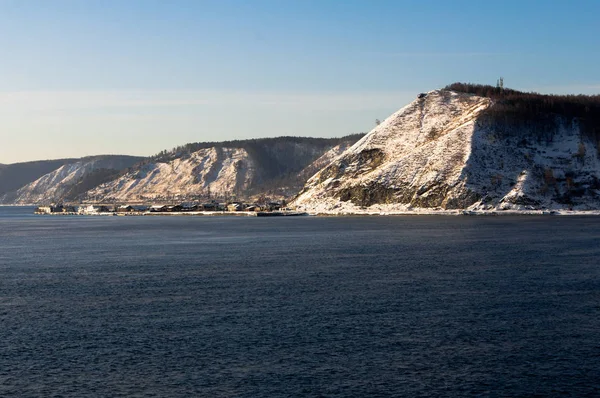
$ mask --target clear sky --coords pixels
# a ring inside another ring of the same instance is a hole
[[[371,130],[376,118],[383,119],[421,93],[458,81],[492,84],[503,75],[506,87],[550,93],[600,93],[600,1],[453,1],[251,0],[159,0],[0,0],[0,163],[112,153],[147,155],[185,143],[286,135],[332,137]]]

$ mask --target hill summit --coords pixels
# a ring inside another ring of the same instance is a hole
[[[421,94],[417,99],[392,115],[312,177],[292,203],[300,210],[326,213],[384,211],[405,211],[461,209],[478,211],[563,209],[600,210],[600,96],[555,96],[526,93],[495,87],[456,83],[443,89]]]

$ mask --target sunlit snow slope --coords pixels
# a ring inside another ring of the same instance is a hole
[[[335,146],[346,147],[357,141],[358,134],[345,137],[332,139],[297,137],[281,137],[214,143],[200,143],[190,144],[155,156],[137,165],[117,179],[98,186],[85,194],[84,201],[109,202],[165,202],[184,201],[248,199],[255,195],[266,195],[270,197],[288,197],[296,194],[302,187],[307,178],[323,166],[313,166],[312,171],[304,174],[302,170],[309,170],[314,162]]]
[[[34,181],[22,187],[16,191],[5,195],[1,198],[5,203],[24,204],[39,204],[64,201],[66,195],[76,184],[80,183],[95,172],[104,171],[110,171],[114,173],[131,166],[142,158],[137,157],[114,155],[97,156],[80,159],[72,163],[65,164],[53,171],[46,174]]]
[[[247,151],[241,148],[226,148],[212,147],[199,150],[186,156],[174,159],[167,162],[156,162],[147,164],[112,181],[101,185],[87,193],[87,200],[108,201],[134,201],[175,199],[206,195],[210,192],[215,195],[239,192],[247,189],[255,175],[255,166]]]
[[[516,134],[504,134],[502,127],[480,122],[481,115],[493,103],[489,98],[437,89],[425,95],[392,115],[312,177],[292,204],[300,210],[312,212],[334,213],[376,211],[401,211],[425,209],[518,210],[549,209],[575,209],[584,210],[600,208],[600,164],[596,144],[584,136],[575,122],[563,123],[558,116],[552,139],[544,141],[532,136],[525,130]]]

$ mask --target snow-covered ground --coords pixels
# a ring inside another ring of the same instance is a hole
[[[159,162],[146,164],[139,170],[132,171],[115,180],[101,185],[87,193],[87,199],[102,202],[126,202],[130,201],[175,199],[198,195],[232,193],[244,190],[248,187],[255,175],[255,165],[245,149],[239,148],[218,148],[212,147],[197,151],[185,157],[177,158],[168,162]]]
[[[517,207],[510,209],[490,209],[486,210],[478,209],[452,209],[412,207],[410,205],[396,204],[377,204],[367,207],[356,206],[350,202],[343,202],[333,199],[325,199],[309,207],[305,206],[291,206],[298,211],[305,211],[311,215],[335,216],[350,215],[368,215],[375,216],[408,215],[476,215],[478,216],[519,215],[592,215],[596,216],[600,215],[600,210],[571,210],[562,208],[554,209],[534,209],[522,207]]]
[[[53,171],[22,187],[14,193],[10,194],[10,198],[5,198],[10,204],[33,204],[48,203],[56,201],[61,201],[63,195],[75,184],[83,177],[98,169],[113,169],[118,170],[129,166],[139,159],[126,156],[113,156],[109,155],[90,158],[84,158],[77,162],[64,165]]]
[[[490,99],[471,95],[438,90],[430,92],[392,115],[353,146],[334,159],[327,166],[310,178],[302,192],[291,204],[301,211],[318,214],[427,214],[457,213],[466,210],[480,214],[502,211],[536,213],[553,210],[565,214],[575,211],[592,211],[600,209],[599,190],[600,163],[596,144],[584,136],[575,122],[567,125],[558,120],[551,140],[544,140],[526,131],[508,134],[480,121],[480,116],[492,103]]]
[[[347,142],[343,143],[335,146],[323,154],[304,169],[298,174],[299,177],[303,177],[304,181],[326,166],[334,159],[340,155],[352,145]]]

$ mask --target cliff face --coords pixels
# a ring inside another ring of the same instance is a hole
[[[581,131],[576,120],[570,120],[554,114],[549,133],[542,135],[524,129],[516,131],[510,129],[497,117],[492,121],[485,115],[495,103],[489,98],[443,90],[428,93],[392,115],[353,146],[345,151],[310,179],[292,204],[304,211],[322,212],[401,211],[423,209],[459,209],[482,210],[507,209],[522,210],[572,208],[584,210],[600,208],[600,164],[596,142]]]

